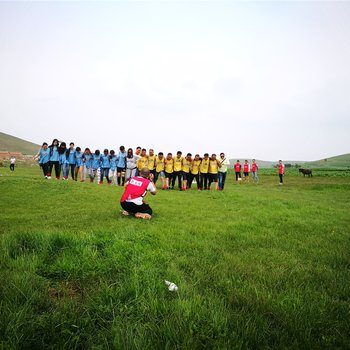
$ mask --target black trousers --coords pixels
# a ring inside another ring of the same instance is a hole
[[[51,176],[53,167],[55,168],[55,174],[56,178],[59,178],[60,176],[60,169],[61,171],[59,161],[49,161],[49,176]]]
[[[178,178],[178,185],[181,190],[182,184],[182,171],[177,171],[175,172],[174,170],[172,180],[172,187],[176,186],[175,185],[176,177]]]
[[[75,170],[76,164],[70,164],[70,168],[71,174],[72,179],[75,180]]]
[[[207,173],[201,173],[200,176],[200,188],[207,189],[208,187],[208,182],[209,174]]]
[[[152,215],[152,210],[148,204],[144,203],[141,205],[136,205],[135,203],[131,202],[124,201],[122,202],[121,203],[121,207],[126,211],[130,213],[146,213],[150,215]]]
[[[283,174],[279,174],[280,183],[283,183]]]
[[[10,164],[10,170],[13,171],[14,171],[15,164]]]
[[[241,173],[239,172],[235,172],[236,180],[237,182],[240,177],[241,179]]]
[[[191,173],[189,174],[188,187],[191,188],[194,177],[195,178],[197,183],[197,189],[200,188],[200,177],[199,173],[194,175],[194,174]]]
[[[44,176],[48,176],[49,172],[49,162],[42,164],[40,164],[43,171]]]

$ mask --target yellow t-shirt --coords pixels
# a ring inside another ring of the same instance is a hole
[[[164,171],[165,165],[165,161],[164,157],[161,159],[160,160],[157,156],[156,158],[156,172],[159,172]]]
[[[182,164],[182,171],[187,172],[185,173],[189,173],[191,164],[191,161],[190,161],[185,158],[184,157]]]
[[[175,157],[174,158],[174,171],[177,172],[182,170],[182,165],[183,157],[178,158],[177,156]]]
[[[138,170],[140,170],[145,167],[147,167],[148,163],[148,158],[146,157],[140,157],[137,162],[137,166]]]
[[[173,159],[167,160],[169,159],[165,159],[165,172],[169,173],[173,173],[174,169],[173,171],[174,160]]]
[[[213,174],[217,174],[218,172],[218,167],[217,160],[209,160],[209,173]]]
[[[192,163],[191,172],[193,175],[197,175],[199,172],[199,167],[201,163],[201,161],[199,160],[194,160]]]
[[[155,166],[156,155],[155,157],[155,155],[151,156],[148,156],[148,165],[147,165],[149,170],[154,170]]]
[[[206,159],[203,158],[200,165],[200,172],[203,173],[208,173],[209,165],[209,159],[210,158]]]

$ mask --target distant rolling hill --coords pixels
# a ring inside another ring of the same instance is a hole
[[[0,132],[0,151],[17,152],[21,152],[22,154],[29,155],[33,155],[37,154],[38,150],[40,149],[40,145],[18,138],[14,136],[10,135]]]
[[[350,153],[341,155],[327,158],[321,160],[308,162],[309,161],[293,161],[283,160],[284,164],[291,164],[292,166],[299,165],[300,167],[311,168],[350,168]],[[259,168],[270,168],[276,165],[278,161],[269,161],[256,159],[256,163],[258,164]],[[251,165],[252,159],[248,158],[233,158],[228,161],[230,161],[230,166],[233,167],[237,160],[240,160],[240,163],[243,164],[245,159],[247,159]]]
[[[339,168],[350,167],[350,153],[323,159],[321,160],[309,162],[305,162],[302,166],[316,168]]]

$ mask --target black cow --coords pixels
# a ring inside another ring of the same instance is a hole
[[[300,174],[301,172],[304,176],[305,178],[305,175],[308,175],[308,177],[312,177],[312,170],[300,168],[299,171]]]

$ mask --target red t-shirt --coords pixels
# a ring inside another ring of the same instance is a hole
[[[142,197],[146,194],[148,186],[150,182],[151,181],[147,179],[139,176],[136,177],[134,177],[129,180],[127,185],[125,191],[120,200],[120,202],[122,202],[126,200],[130,201],[140,197]]]

